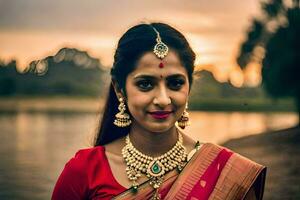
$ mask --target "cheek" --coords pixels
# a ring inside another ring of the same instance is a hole
[[[131,85],[127,85],[126,87],[127,97],[127,102],[128,108],[131,113],[131,114],[138,113],[145,110],[147,107],[150,101],[150,95],[147,95],[147,93],[144,93],[140,91],[135,87]]]
[[[190,87],[186,86],[184,87],[180,90],[180,91],[173,94],[174,96],[173,95],[175,102],[176,100],[176,104],[179,106],[185,105],[188,100],[189,92],[189,88]]]
[[[137,95],[139,94],[132,96],[128,96],[128,101],[127,103],[130,109],[135,109],[139,108],[141,110],[145,110],[149,103],[149,96],[141,95]]]

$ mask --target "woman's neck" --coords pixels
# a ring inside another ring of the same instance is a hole
[[[156,157],[170,150],[176,143],[178,139],[178,134],[177,129],[175,126],[164,132],[151,132],[147,130],[144,129],[136,124],[132,124],[131,129],[129,134],[130,138],[130,139],[135,148],[139,150],[141,152],[149,156]]]

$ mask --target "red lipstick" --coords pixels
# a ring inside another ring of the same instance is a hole
[[[149,112],[149,113],[153,118],[158,119],[164,119],[168,117],[172,112],[173,111],[155,111],[153,112]]]

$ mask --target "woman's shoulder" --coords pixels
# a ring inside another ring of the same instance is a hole
[[[93,147],[81,149],[66,163],[64,168],[59,177],[54,190],[53,193],[52,199],[86,199],[87,192],[91,189],[91,185],[98,180],[97,178],[102,176],[98,173],[104,173],[102,169],[106,167],[105,160],[105,149],[101,146],[96,146],[98,147]]]
[[[227,177],[233,177],[235,178],[231,179],[244,184],[246,183],[250,185],[251,184],[260,176],[259,180],[260,179],[263,183],[265,178],[266,172],[266,167],[244,156],[225,147],[218,145],[210,143],[203,144],[203,148],[209,149],[207,155],[215,155],[215,161],[219,163],[223,163],[223,167],[222,174]]]
[[[77,179],[82,181],[86,180],[94,174],[97,170],[101,170],[106,167],[105,156],[105,151],[104,147],[100,146],[96,146],[98,147],[92,147],[78,150],[75,154],[65,165],[62,174],[64,177],[68,177],[73,180],[73,179]]]
[[[224,185],[235,187],[235,189],[231,189],[231,187],[227,187],[232,190],[229,193],[235,196],[245,197],[245,196],[252,186],[257,191],[258,199],[261,199],[263,191],[266,173],[266,167],[248,158],[225,147],[218,145],[210,143],[206,143],[201,146],[206,150],[203,151],[207,151],[207,155],[211,155],[214,154],[216,163],[223,163],[222,169],[220,171],[220,177],[216,185],[216,188],[221,191],[224,189]],[[225,191],[224,194],[228,194]],[[244,199],[243,197],[239,199]],[[216,165],[219,166],[219,164]]]
[[[239,154],[239,153],[232,150],[226,147],[219,145],[211,143],[203,143],[202,146],[207,146],[205,147],[212,149],[209,151],[223,152],[227,152],[225,153],[230,154],[230,160],[232,160],[232,163],[240,165],[241,162],[245,163],[245,164],[254,166],[259,167],[265,167],[261,165],[254,161],[249,158],[248,158],[243,155]]]
[[[94,156],[98,156],[104,153],[105,151],[105,150],[104,146],[94,146],[96,147],[91,147],[80,149],[76,152],[74,158],[82,159],[89,158]]]
[[[95,147],[91,147],[78,150],[72,158],[67,162],[66,167],[68,167],[70,169],[83,172],[83,169],[86,169],[102,163],[101,161],[104,159],[105,159],[105,148],[102,146],[97,146]]]

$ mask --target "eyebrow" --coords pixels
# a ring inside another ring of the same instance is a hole
[[[161,79],[156,76],[144,74],[137,74],[139,75],[135,75],[134,78],[135,79],[153,79],[151,80],[156,79]],[[180,78],[184,78],[186,77],[182,74],[173,74],[165,77],[167,78],[165,79]]]

